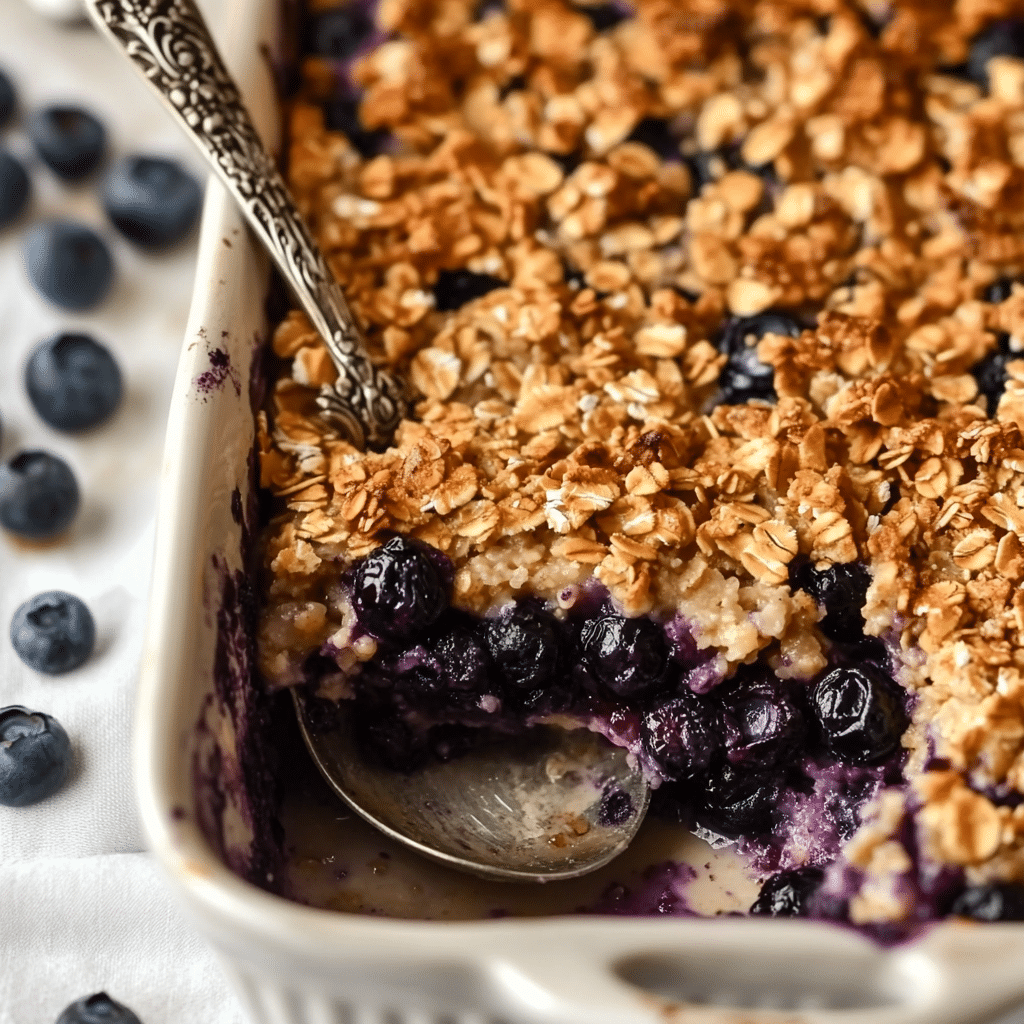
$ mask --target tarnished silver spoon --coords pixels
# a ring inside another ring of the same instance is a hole
[[[465,756],[403,775],[376,767],[361,757],[346,724],[328,733],[317,731],[301,696],[294,694],[298,719],[309,751],[332,787],[358,814],[393,838],[445,864],[491,878],[544,881],[576,877],[604,865],[629,845],[646,812],[650,792],[640,773],[629,766],[625,752],[589,732],[546,728],[523,740],[487,746]],[[192,139],[232,195],[325,342],[338,372],[337,384],[323,389],[318,399],[324,417],[359,448],[387,446],[407,409],[404,385],[372,364],[340,287],[303,220],[273,160],[265,148],[194,0],[85,0],[91,18],[135,66]]]

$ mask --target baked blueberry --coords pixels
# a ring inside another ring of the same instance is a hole
[[[679,139],[671,132],[669,121],[662,118],[648,117],[639,121],[628,137],[628,141],[638,142],[650,148],[664,160],[680,159]]]
[[[43,713],[31,711],[21,706],[11,705],[0,709],[0,804],[15,807],[31,805],[51,796],[63,786],[69,777],[71,768],[71,747],[68,735],[57,720]]]
[[[96,305],[108,292],[113,281],[113,261],[107,245],[92,229],[77,223],[66,221],[45,221],[35,225],[27,232],[24,243],[24,260],[29,279],[42,295],[55,305],[70,311],[84,310]]]
[[[509,686],[517,690],[536,690],[544,687],[555,674],[559,656],[559,644],[557,623],[551,615],[530,603],[516,603],[495,618],[487,620],[484,626],[484,637],[491,658],[498,673]]]
[[[607,614],[586,621],[581,631],[581,647],[586,661],[597,680],[616,696],[627,697],[654,689],[664,680],[669,660],[669,648],[663,629],[648,618],[628,618],[615,614]]]
[[[352,590],[353,603],[363,625],[375,636],[392,639],[410,639],[437,620],[448,605],[447,587],[435,563],[420,544],[401,537],[394,537],[376,549],[355,566]]]
[[[801,326],[787,314],[776,312],[766,312],[755,316],[738,319],[729,324],[722,337],[721,348],[729,358],[721,372],[719,380],[723,402],[730,404],[741,404],[754,399],[773,401],[776,397],[774,386],[774,368],[760,361],[757,355],[757,345],[766,334],[775,334],[797,337],[801,332]]]
[[[424,765],[429,758],[430,752],[426,734],[413,728],[402,716],[400,710],[386,701],[365,701],[357,700],[352,711],[353,734],[364,753],[372,760],[393,771],[410,772]]]
[[[774,814],[783,790],[782,781],[778,775],[761,770],[748,770],[726,762],[715,764],[706,775],[704,789],[695,807],[695,819],[699,825],[727,838],[751,837],[763,834],[772,827]]]
[[[862,610],[871,581],[869,571],[861,563],[835,563],[823,569],[816,569],[808,563],[794,573],[794,586],[807,592],[824,609],[825,614],[818,624],[819,629],[830,639],[848,643],[857,642],[863,638],[864,622]]]
[[[1024,884],[1005,882],[1003,883],[989,883],[967,887],[954,901],[950,910],[951,915],[982,921],[1024,921]]]
[[[100,164],[106,145],[106,132],[101,122],[89,112],[77,106],[51,106],[35,112],[28,117],[26,124],[27,133],[41,159],[59,176],[67,180],[81,179],[91,173]]]
[[[589,18],[596,31],[601,32],[611,29],[628,17],[620,4],[615,2],[596,5],[589,5],[578,8],[581,12]]]
[[[979,397],[983,400],[988,416],[991,417],[995,415],[1006,386],[1007,377],[1006,366],[1011,359],[1023,357],[1024,353],[1014,355],[1000,349],[989,353],[970,369],[977,383]]]
[[[1020,59],[1024,58],[1024,19],[1006,19],[992,23],[983,30],[972,40],[967,62],[967,69],[969,77],[984,90],[988,90],[988,62],[996,56],[1006,56]]]
[[[132,1010],[112,998],[104,991],[77,1000],[64,1009],[54,1024],[141,1024],[140,1019]]]
[[[306,48],[310,54],[331,59],[340,60],[353,56],[367,40],[373,31],[373,22],[362,4],[350,3],[317,13],[310,18],[307,29]]]
[[[983,296],[985,301],[992,304],[1000,304],[1011,296],[1012,290],[1013,280],[1005,278],[1000,278],[985,289]]]
[[[488,687],[491,666],[489,653],[483,640],[469,629],[457,626],[441,635],[433,645],[433,653],[438,662],[444,682],[453,689],[483,693]]]
[[[773,677],[752,678],[742,675],[715,690],[714,695],[720,703],[724,725],[726,758],[732,763],[749,767],[769,767],[782,763],[800,750],[804,744],[807,734],[805,717],[793,688]]]
[[[709,700],[683,689],[678,696],[658,704],[644,714],[641,720],[641,740],[644,749],[663,775],[670,780],[686,779],[702,773],[710,764],[718,748],[721,725],[718,713]]]
[[[17,105],[17,95],[13,84],[8,75],[0,70],[0,128],[5,127],[13,118]]]
[[[117,162],[104,177],[100,190],[101,203],[112,224],[128,240],[146,249],[161,249],[181,241],[191,230],[198,219],[202,204],[202,188],[195,178],[175,160],[157,157],[131,156]]]
[[[351,144],[364,158],[369,159],[380,153],[389,134],[385,131],[380,129],[366,129],[359,116],[359,101],[351,97],[337,97],[324,103],[324,125],[327,130],[341,132],[345,134]]]
[[[10,636],[14,650],[25,664],[40,672],[53,675],[66,673],[77,668],[86,661],[92,652],[95,641],[95,628],[92,616],[87,606],[76,596],[60,591],[49,591],[37,595],[19,606],[12,618]]]
[[[479,274],[463,269],[457,270],[440,270],[434,289],[436,308],[440,311],[453,311],[471,301],[481,297],[496,289],[508,287],[508,282],[486,274]]]
[[[86,430],[106,420],[119,405],[122,395],[122,380],[119,367],[109,350],[86,334],[63,332],[37,344],[31,354],[25,370],[25,382],[28,395],[36,411],[45,422],[56,429],[71,432]]]
[[[866,664],[836,668],[823,677],[811,690],[810,705],[828,750],[836,759],[845,763],[863,765],[877,764],[887,759],[900,749],[900,739],[908,724],[903,698],[897,686],[877,668]]]
[[[824,874],[818,867],[804,867],[780,872],[770,877],[763,885],[758,897],[750,909],[750,914],[777,917],[798,917],[807,915],[809,898],[821,884]]]
[[[0,526],[9,531],[26,539],[45,540],[58,536],[69,527],[78,510],[80,498],[77,482],[68,464],[58,457],[44,451],[24,451],[0,467]]]
[[[701,151],[689,156],[686,161],[692,175],[695,192],[699,193],[703,187],[720,179],[731,170],[735,170],[740,166],[740,162],[737,151],[733,149],[720,149],[722,150]]]
[[[31,190],[30,180],[22,164],[13,156],[5,150],[0,150],[0,229],[8,227],[21,215],[27,205]]]

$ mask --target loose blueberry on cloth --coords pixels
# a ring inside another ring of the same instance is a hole
[[[66,782],[70,775],[72,761],[70,739],[60,723],[47,714],[31,711],[21,706],[14,705],[0,708],[0,804],[13,807],[27,806],[38,802],[57,792]]]
[[[25,664],[40,672],[53,675],[67,673],[79,667],[89,658],[95,643],[95,628],[93,618],[87,606],[77,596],[57,590],[41,593],[20,605],[13,616],[10,628],[10,638],[15,651]]]
[[[64,1009],[54,1024],[141,1024],[140,1019],[131,1009],[115,1000],[104,992],[100,992],[77,1000]]]
[[[57,175],[66,180],[73,181],[86,177],[99,165],[106,147],[106,132],[101,122],[88,111],[76,106],[52,106],[32,113],[26,120],[26,131],[40,157]]]
[[[30,280],[43,296],[55,305],[70,311],[81,311],[93,307],[107,295],[113,282],[114,270],[113,260],[107,245],[97,233],[85,225],[65,220],[51,220],[36,224],[26,234],[23,251],[26,270]]]
[[[17,535],[30,540],[49,540],[62,534],[71,524],[79,508],[80,496],[78,485],[72,470],[63,459],[43,451],[24,451],[0,467],[0,526]]]
[[[157,157],[131,156],[117,162],[105,176],[100,189],[100,199],[105,212],[117,230],[130,241],[143,248],[162,249],[181,241],[195,225],[202,206],[202,187],[177,161]]]
[[[31,191],[30,179],[22,164],[13,156],[5,150],[0,150],[0,229],[5,228],[14,223],[24,210],[28,202]]]
[[[120,368],[109,350],[90,336],[82,333],[62,332],[39,343],[32,351],[25,369],[26,390],[35,410],[46,423],[58,430],[76,432],[89,429],[107,420],[121,402],[123,388]]]

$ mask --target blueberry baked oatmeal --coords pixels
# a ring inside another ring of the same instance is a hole
[[[388,451],[358,451],[329,429],[315,402],[335,374],[326,349],[301,313],[288,314],[272,338],[278,374],[259,422],[261,482],[272,498],[259,643],[260,670],[268,687],[304,686],[329,708],[348,700],[367,753],[400,773],[543,721],[582,724],[628,748],[656,787],[653,810],[738,851],[767,878],[753,913],[815,916],[882,928],[955,914],[989,920],[1024,918],[1024,358],[1024,19],[1013,0],[388,0],[317,3],[307,17],[301,95],[290,111],[289,180],[380,361],[409,381],[418,399]]]

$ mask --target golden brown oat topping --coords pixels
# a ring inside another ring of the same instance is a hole
[[[334,588],[340,563],[368,552],[386,530],[416,536],[445,552],[456,564],[455,604],[478,613],[521,592],[549,597],[594,575],[628,614],[683,612],[726,670],[764,651],[778,675],[809,679],[827,664],[813,601],[787,584],[792,560],[868,563],[873,579],[864,613],[869,634],[896,636],[908,660],[901,681],[919,694],[906,742],[935,856],[988,877],[1024,879],[1024,811],[997,806],[976,790],[1003,785],[1024,790],[1024,360],[1008,362],[1009,382],[991,417],[971,369],[1008,334],[1011,350],[1024,345],[1024,286],[999,303],[984,300],[987,285],[1024,274],[1024,62],[1001,56],[990,64],[990,92],[937,70],[964,60],[969,38],[991,20],[1021,12],[1013,0],[904,0],[880,5],[841,0],[635,0],[635,16],[602,33],[571,0],[510,0],[474,21],[475,0],[381,0],[379,18],[390,38],[355,64],[364,125],[393,133],[393,150],[365,160],[341,133],[325,131],[317,102],[334,81],[321,61],[306,61],[304,95],[291,112],[290,181],[370,339],[374,356],[408,377],[422,398],[386,453],[358,453],[317,417],[314,396],[335,374],[322,343],[299,312],[276,329],[273,352],[288,363],[260,420],[261,482],[280,500],[266,555],[273,571],[263,661],[270,678],[286,680],[282,650],[308,651],[348,628]],[[756,355],[773,368],[777,403],[717,404],[724,321],[783,308],[807,324],[800,336],[765,335]],[[865,921],[902,916],[883,878],[903,870],[889,828],[873,823],[858,841],[876,879],[854,911]],[[462,268],[506,283],[454,311],[437,310],[438,273]],[[686,159],[666,159],[643,143],[645,119],[672,120]],[[873,34],[870,13],[889,19]],[[938,756],[949,770],[924,770]]]

